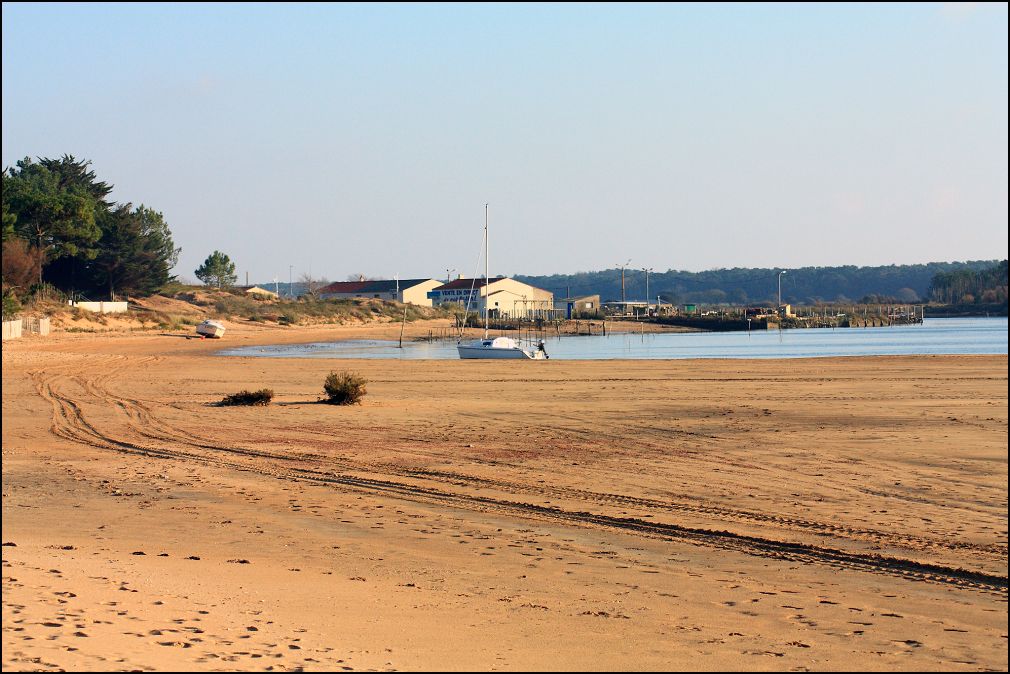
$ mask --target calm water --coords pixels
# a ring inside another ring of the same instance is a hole
[[[720,333],[632,334],[552,338],[546,340],[547,353],[554,359],[676,359],[699,358],[794,358],[844,356],[934,354],[1008,354],[1008,320],[1004,317],[992,318],[927,318],[923,325],[873,328],[807,329]],[[222,351],[220,355],[307,358],[459,359],[454,342],[406,343],[401,350],[396,341],[352,340],[346,341],[274,346],[241,347]]]

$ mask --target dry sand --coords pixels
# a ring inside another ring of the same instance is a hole
[[[1007,356],[845,358],[778,361],[346,361],[215,357],[226,346],[397,334],[400,327],[283,329],[233,323],[224,342],[182,339],[178,334],[58,335],[3,344],[3,669],[420,669],[1007,670]],[[363,405],[346,408],[315,404],[328,370],[346,367],[370,380]],[[217,408],[208,404],[242,388],[273,388],[276,402],[268,408]]]

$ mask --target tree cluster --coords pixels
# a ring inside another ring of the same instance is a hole
[[[937,273],[931,281],[930,296],[933,301],[947,304],[1006,303],[1008,298],[1008,261],[1004,260],[994,266],[979,270],[963,269],[954,271]]]
[[[112,202],[108,198],[114,186],[99,180],[88,162],[66,154],[60,158],[23,159],[2,172],[3,250],[3,282],[5,294],[19,290],[22,295],[32,285],[47,282],[64,291],[92,295],[108,295],[111,300],[118,294],[148,295],[156,292],[173,279],[171,269],[176,264],[180,249],[175,247],[169,228],[161,213],[146,206]]]
[[[811,267],[791,269],[781,277],[782,301],[798,305],[815,305],[825,303],[847,303],[866,297],[886,298],[905,303],[921,302],[930,296],[931,281],[937,274],[951,272],[974,272],[992,268],[996,260],[958,262],[938,262],[914,265]],[[734,268],[692,272],[672,270],[649,273],[648,278],[648,299],[654,302],[659,295],[664,302],[732,305],[737,306],[774,305],[777,300],[779,270],[766,268]],[[620,268],[567,275],[535,276],[515,276],[518,280],[552,291],[556,297],[571,296],[600,295],[602,301],[622,300],[622,275]],[[646,299],[646,273],[630,267],[625,270],[623,295],[628,301]]]

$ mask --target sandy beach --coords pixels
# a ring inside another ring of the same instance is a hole
[[[3,670],[261,670],[1007,670],[1007,356],[915,356],[791,360],[601,361],[419,361],[238,358],[213,355],[223,347],[398,335],[401,326],[276,328],[234,322],[223,341],[184,339],[184,333],[59,334],[3,344]],[[362,406],[318,405],[328,371],[356,371],[370,382]],[[222,408],[211,405],[232,392],[266,387],[276,392],[271,407]],[[408,325],[407,336],[427,334],[430,324]]]

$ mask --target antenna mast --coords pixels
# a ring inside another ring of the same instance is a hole
[[[485,331],[484,338],[488,339],[488,325],[489,303],[489,283],[490,279],[489,274],[489,250],[488,227],[488,205],[486,202],[485,207],[485,294],[485,317],[484,315]]]

